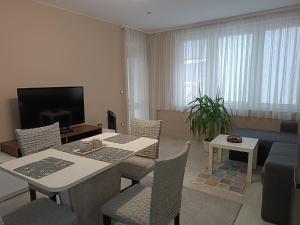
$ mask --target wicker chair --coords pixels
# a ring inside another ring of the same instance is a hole
[[[55,124],[43,127],[30,129],[26,129],[22,130],[20,129],[16,129],[16,135],[20,148],[22,156],[24,156],[36,153],[53,147],[60,147],[61,145],[60,131],[59,127],[59,123],[55,123]],[[30,184],[29,185],[30,197],[32,201],[36,199],[36,190],[48,196],[53,200],[56,201],[56,193],[52,193],[46,192]]]
[[[76,214],[72,213],[70,209],[66,207],[60,206],[51,201],[47,199],[43,198],[30,203],[4,216],[0,217],[0,225],[59,225],[76,225],[77,221]]]
[[[111,225],[111,220],[113,219],[128,225],[167,225],[174,219],[175,225],[180,225],[180,219],[179,215],[181,206],[182,193],[184,174],[190,146],[190,142],[187,142],[182,153],[174,158],[166,160],[157,160],[155,165],[153,183],[153,189],[137,184],[129,188],[103,205],[102,209],[103,219],[103,225]]]
[[[160,138],[162,121],[144,120],[136,119],[132,119],[131,124],[131,135],[146,137],[156,139],[158,140],[158,143],[146,149],[142,152],[131,158],[121,163],[119,166],[122,177],[132,180],[132,185],[139,183],[141,179],[147,175],[147,174],[153,170],[154,166],[154,160],[159,158],[159,140]]]

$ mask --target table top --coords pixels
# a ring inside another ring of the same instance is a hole
[[[51,192],[59,192],[64,191],[116,165],[126,159],[132,156],[146,148],[158,142],[156,141],[158,140],[142,137],[125,144],[120,144],[111,142],[103,141],[108,147],[131,151],[132,153],[118,161],[113,163],[109,163],[88,158],[79,155],[71,154],[61,151],[53,149],[50,149],[16,159],[6,162],[0,165],[0,169],[4,170],[10,174],[18,177],[44,190]],[[39,179],[36,179],[22,174],[15,171],[18,168],[50,157],[60,159],[74,163],[72,165]],[[105,133],[85,139],[83,139],[88,141],[96,138],[102,140],[118,134],[114,133]]]
[[[232,143],[227,141],[227,136],[229,135],[225,135],[221,134],[222,135],[218,135],[214,140],[210,142],[210,146],[211,145],[214,147],[224,148],[232,150],[247,152],[254,150],[258,142],[258,139],[254,138],[252,138],[242,137],[242,143]]]

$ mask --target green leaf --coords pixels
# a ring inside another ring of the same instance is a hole
[[[224,98],[220,97],[219,91],[214,99],[213,99],[206,95],[197,97],[189,103],[184,111],[186,114],[186,120],[190,125],[190,129],[194,136],[198,135],[199,136],[204,136],[210,140],[213,140],[218,134],[223,133],[227,133],[231,125],[231,118],[232,112],[230,108],[230,114],[225,106]]]

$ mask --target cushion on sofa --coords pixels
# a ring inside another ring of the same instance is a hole
[[[262,174],[262,183],[264,180],[264,174],[266,165],[268,162],[271,163],[277,163],[281,165],[293,168],[295,168],[297,165],[298,160],[297,159],[297,150],[298,148],[296,144],[280,143],[273,143],[271,150],[264,166],[263,165]]]
[[[252,129],[244,128],[237,128],[232,131],[231,134],[240,136],[245,137],[255,138],[259,139],[258,146],[258,153],[257,164],[263,166],[269,154],[271,147],[274,142],[287,143],[294,143],[292,144],[300,143],[300,135],[292,133],[284,133],[272,131],[268,131]],[[245,162],[247,162],[248,155],[245,153],[233,151],[230,151],[229,159],[234,160]]]
[[[270,154],[271,152],[273,157],[274,155],[278,156],[285,156],[293,158],[296,162],[297,156],[297,145],[295,144],[284,143],[280,143],[276,142],[277,143],[273,143],[273,145],[271,149]]]
[[[254,129],[242,128],[237,128],[232,131],[231,134],[236,135],[247,137],[257,138],[261,140],[274,142],[291,143],[297,143],[300,139],[297,134],[291,133],[286,133],[271,131],[258,130]]]
[[[282,121],[280,125],[280,132],[290,133],[294,133],[297,134],[298,132],[298,123],[295,121],[292,120],[288,121]]]

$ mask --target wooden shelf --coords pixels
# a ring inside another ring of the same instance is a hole
[[[61,135],[61,139],[63,144],[75,141],[102,133],[102,125],[96,125],[98,126],[85,124],[80,126],[74,127],[73,126],[72,131],[66,133],[62,133]],[[10,141],[4,142],[0,144],[1,146],[1,151],[15,157],[21,157],[21,154],[18,143],[15,139]]]
[[[16,140],[12,140],[10,141],[6,141],[8,142],[1,143],[1,152],[7,153],[9,155],[16,157],[20,157],[21,155],[19,148],[18,142]]]

